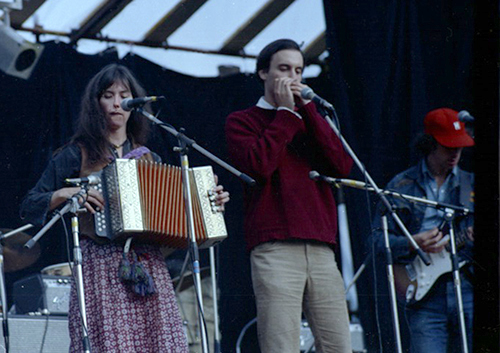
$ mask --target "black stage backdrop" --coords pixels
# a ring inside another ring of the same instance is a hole
[[[328,45],[332,54],[321,76],[307,83],[336,106],[344,135],[379,186],[384,186],[392,176],[417,160],[410,142],[422,128],[423,114],[432,109],[443,106],[468,110],[479,116],[476,130],[485,134],[484,142],[478,142],[478,150],[490,152],[478,161],[495,171],[498,182],[497,143],[498,137],[496,54],[497,36],[488,34],[497,22],[475,21],[473,1],[366,1],[332,2],[325,0]],[[49,42],[30,79],[26,81],[0,74],[0,114],[2,121],[0,167],[3,195],[0,212],[0,227],[16,228],[22,225],[18,215],[19,205],[27,190],[35,184],[53,152],[68,141],[73,132],[83,89],[90,78],[106,64],[119,61],[133,70],[150,95],[165,95],[166,101],[153,107],[159,118],[178,129],[184,126],[187,135],[218,156],[227,160],[224,133],[225,118],[231,111],[243,109],[254,104],[262,93],[262,87],[254,75],[239,74],[223,78],[194,78],[164,69],[138,56],[129,55],[120,60],[112,49],[98,55],[82,55],[66,44]],[[242,226],[242,190],[239,180],[219,167],[213,166],[221,182],[232,194],[226,213],[229,236],[217,249],[220,296],[220,310],[223,352],[234,352],[237,338],[245,324],[255,317],[248,256],[244,249]],[[384,264],[376,257],[376,266],[369,265],[359,280],[360,316],[370,352],[394,352]],[[370,252],[370,215],[375,199],[355,190],[346,190],[355,266],[359,266]],[[7,287],[12,303],[11,288],[14,282],[49,265],[67,261],[64,229],[58,224],[40,240],[43,254],[35,264],[23,270],[7,274]],[[152,138],[148,146],[173,164],[179,159],[169,148],[175,141],[162,130],[152,126]],[[483,277],[487,303],[498,313],[498,298],[495,285],[498,271],[496,267]],[[258,352],[254,325],[247,333],[242,343],[242,352]],[[498,196],[498,183],[489,188],[489,198],[478,195],[484,209],[492,211],[496,206],[487,203]],[[477,332],[487,338],[488,328],[498,324],[498,314],[486,324],[476,324]],[[498,212],[481,228],[490,230],[492,237],[498,234]],[[191,166],[212,164],[193,150],[189,155]],[[486,259],[497,259],[498,239],[487,239],[494,249],[486,253]],[[474,169],[471,151],[464,155],[464,169]],[[407,340],[404,317],[400,316],[405,347]],[[473,55],[475,46],[482,46],[481,55]],[[202,266],[206,265],[207,252],[202,250]],[[351,178],[363,179],[356,168]],[[479,96],[485,85],[489,89],[487,96]],[[498,337],[495,330],[489,341]],[[485,181],[489,176],[477,175]]]
[[[498,254],[498,69],[498,3],[493,1],[480,3],[469,0],[410,1],[380,1],[358,0],[345,2],[324,0],[327,29],[327,44],[332,54],[329,58],[329,76],[332,86],[326,94],[341,116],[343,133],[378,186],[383,187],[393,176],[416,162],[418,157],[412,143],[417,134],[423,130],[423,117],[428,111],[441,107],[450,107],[457,110],[468,110],[476,116],[475,129],[477,147],[464,150],[461,167],[476,173],[476,260],[476,279],[474,336],[475,352],[497,352],[499,347]],[[366,258],[371,252],[370,225],[376,196],[364,194],[358,190],[346,190],[355,265],[359,266],[367,258],[368,267],[358,281],[361,318],[365,329],[368,348],[375,352],[396,352],[390,309],[384,257]],[[404,351],[408,350],[408,335],[403,312],[400,307],[399,313]],[[362,174],[356,167],[351,177],[363,180]]]

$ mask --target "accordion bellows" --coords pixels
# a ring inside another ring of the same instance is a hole
[[[188,246],[189,236],[182,184],[181,168],[164,164],[142,160],[124,159],[117,159],[101,171],[101,183],[99,187],[106,201],[105,211],[96,213],[95,220],[95,229],[97,236],[105,237],[111,240],[122,240],[132,236],[136,240],[147,243],[152,243],[173,248],[184,248]],[[203,166],[189,169],[196,242],[202,248],[211,246],[227,237],[227,231],[222,213],[216,211],[214,203],[210,199],[209,193],[215,186],[214,175],[210,166]]]

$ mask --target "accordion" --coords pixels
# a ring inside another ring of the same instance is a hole
[[[117,159],[100,171],[100,183],[96,187],[103,195],[106,202],[104,210],[96,213],[94,217],[95,232],[98,237],[103,237],[113,241],[119,241],[131,237],[136,241],[155,244],[172,248],[184,248],[188,247],[189,236],[182,183],[181,168],[164,164],[142,160],[128,159]],[[210,196],[211,191],[216,186],[211,166],[203,166],[189,169],[196,242],[200,248],[209,247],[223,240],[228,235],[222,213],[216,211],[216,207]]]

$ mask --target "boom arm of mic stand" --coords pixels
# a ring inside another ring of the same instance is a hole
[[[27,242],[24,245],[25,248],[30,249],[34,246],[37,241],[51,228],[53,224],[57,222],[63,215],[70,211],[76,212],[78,208],[79,204],[79,200],[85,193],[86,195],[86,190],[82,188],[79,192],[69,199],[63,208],[57,212],[49,222],[32,238]]]
[[[418,203],[426,205],[433,207],[437,209],[451,209],[455,212],[459,213],[463,215],[473,214],[474,213],[471,209],[467,208],[446,203],[442,203],[424,198],[384,189],[380,190],[380,192],[385,195],[389,195],[409,202]],[[334,178],[329,178],[332,180],[325,180],[330,183],[337,184],[354,188],[375,192],[375,189],[366,185],[366,183],[360,181],[348,179]]]
[[[67,203],[60,211],[56,213],[52,219],[32,238],[27,242],[24,245],[25,248],[30,249],[34,246],[37,241],[52,227],[54,223],[55,223],[61,218],[63,214],[67,213],[71,207],[71,203]]]
[[[193,148],[200,153],[214,162],[227,170],[233,174],[238,177],[251,187],[257,184],[254,179],[238,170],[200,146],[193,140],[189,138],[172,127],[167,125],[163,122],[140,107],[137,111],[150,120],[164,129],[177,138],[183,141],[189,147]]]
[[[327,114],[325,118],[327,122],[335,133],[338,136],[347,152],[351,157],[365,177],[368,182],[382,201],[386,207],[391,216],[416,251],[418,255],[427,266],[431,264],[429,255],[424,252],[419,246],[413,238],[399,217],[395,212],[392,206],[373,180],[342,135],[331,119]]]
[[[27,224],[18,228],[3,234],[0,234],[0,240],[6,239],[18,233],[23,232],[23,231],[31,228],[35,226],[31,224]]]

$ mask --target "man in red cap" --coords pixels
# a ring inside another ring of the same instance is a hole
[[[429,267],[423,264],[407,239],[396,225],[389,218],[389,237],[395,264],[395,275],[397,291],[406,299],[406,317],[410,332],[411,352],[439,353],[448,352],[463,352],[459,319],[458,304],[451,272],[452,268],[448,250],[449,244],[448,232],[444,226],[444,210],[401,200],[394,200],[398,210],[398,214],[418,245],[431,256],[432,263]],[[458,166],[463,148],[475,145],[473,140],[466,131],[464,124],[459,120],[457,111],[447,108],[440,108],[429,112],[424,118],[424,133],[417,141],[416,147],[424,155],[419,163],[394,177],[387,186],[388,190],[435,201],[441,204],[450,204],[474,210],[474,175],[459,168]],[[454,224],[457,245],[459,246],[458,259],[460,266],[464,314],[469,352],[472,348],[473,290],[471,280],[471,258],[473,242],[473,219],[470,215],[456,218]],[[381,253],[385,251],[383,235],[380,229],[380,216],[374,219],[374,235],[376,247]]]

